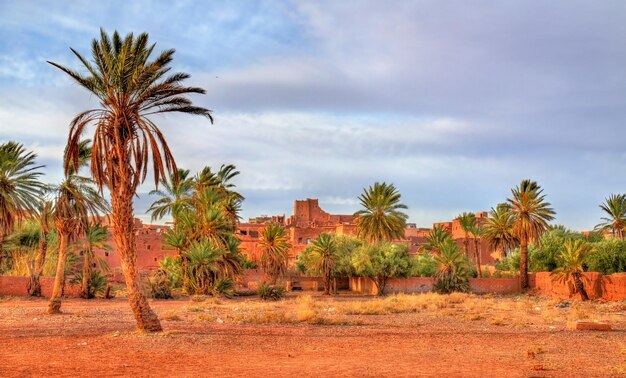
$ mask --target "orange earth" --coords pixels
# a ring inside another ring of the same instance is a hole
[[[52,376],[166,376],[179,377],[206,376],[360,376],[495,376],[518,377],[626,376],[626,303],[572,303],[527,296],[505,297],[462,295],[447,297],[434,295],[416,296],[393,296],[382,299],[345,295],[329,298],[316,295],[300,297],[292,296],[279,302],[265,303],[253,297],[231,299],[187,298],[151,301],[162,320],[164,333],[147,335],[135,332],[133,317],[125,298],[88,300],[70,299],[63,301],[63,315],[45,315],[46,299],[0,298],[0,377]],[[614,330],[608,332],[566,331],[566,321],[577,319],[608,321]]]

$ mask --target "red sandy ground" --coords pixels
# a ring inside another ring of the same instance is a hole
[[[351,315],[359,325],[249,324],[232,321],[198,321],[198,314],[189,309],[197,303],[184,299],[152,302],[152,306],[163,318],[164,333],[145,336],[134,331],[134,320],[125,299],[101,300],[65,300],[63,304],[64,315],[45,316],[46,300],[8,298],[0,301],[0,377],[52,376],[168,376],[181,377],[204,376],[299,376],[500,376],[515,377],[544,376],[568,377],[575,376],[626,376],[626,320],[613,322],[612,332],[566,331],[564,323],[549,325],[537,318],[520,322],[504,318],[504,322],[420,313],[381,315]],[[225,300],[228,305],[244,305],[249,299]],[[294,299],[288,299],[285,306],[295,306]]]

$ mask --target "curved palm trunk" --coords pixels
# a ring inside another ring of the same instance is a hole
[[[526,238],[522,238],[520,241],[520,284],[522,291],[526,291],[528,288],[528,244]]]
[[[31,276],[28,285],[28,293],[30,296],[41,297],[41,284],[39,279],[43,272],[43,266],[46,258],[48,242],[47,241],[47,233],[43,233],[39,242],[39,246],[38,253],[36,257],[33,271],[31,272]]]
[[[581,279],[581,274],[579,273],[574,273],[573,276],[574,284],[577,292],[579,292],[583,301],[585,301],[589,300],[589,297],[584,287],[584,285]]]
[[[126,283],[129,303],[135,317],[138,329],[150,332],[156,332],[163,331],[160,322],[156,314],[149,306],[139,274],[137,264],[134,228],[132,193],[130,189],[126,191],[122,187],[123,195],[111,192],[112,217],[113,235],[117,250],[120,255],[122,268]]]
[[[61,303],[61,298],[63,294],[63,289],[65,278],[65,270],[67,253],[68,233],[60,232],[58,259],[53,289],[48,308],[48,314],[55,314],[60,313]]]
[[[90,280],[92,271],[91,264],[92,264],[91,257],[91,251],[84,251],[83,273],[81,285],[81,291],[80,296],[85,299],[89,299],[93,298],[90,292]]]
[[[478,277],[482,279],[481,262],[479,247],[479,239],[474,238],[475,250],[475,257],[477,268]]]

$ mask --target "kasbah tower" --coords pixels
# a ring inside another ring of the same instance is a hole
[[[244,223],[240,223],[236,234],[241,242],[240,248],[250,261],[259,261],[262,253],[259,247],[259,239],[263,228],[273,222],[282,224],[288,229],[292,246],[289,257],[291,264],[303,250],[322,233],[326,232],[341,235],[356,235],[356,226],[352,215],[345,215],[329,214],[320,208],[318,199],[295,200],[293,215],[288,218],[284,216],[273,216],[252,218]],[[178,252],[162,244],[162,233],[167,230],[168,226],[143,224],[139,219],[135,219],[135,225],[138,265],[140,270],[145,272],[158,268],[158,262],[167,256],[176,256]],[[421,253],[421,248],[426,242],[426,238],[431,229],[427,228],[418,228],[413,224],[408,224],[405,230],[405,237],[395,243],[407,243],[411,255]],[[96,250],[97,254],[107,262],[115,276],[121,274],[120,258],[114,247],[112,239],[109,244],[113,249],[107,251],[103,250]],[[493,251],[486,240],[479,240],[479,251],[482,265],[492,265],[503,256],[501,251]],[[435,223],[450,232],[454,241],[463,247],[466,236],[457,220]],[[487,212],[482,211],[476,213],[477,222],[485,222],[488,216]],[[474,243],[473,235],[469,234],[470,242],[470,258],[474,259],[473,247]],[[105,216],[103,226],[108,226]]]

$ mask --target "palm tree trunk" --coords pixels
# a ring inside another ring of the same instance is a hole
[[[179,248],[178,252],[181,260],[182,280],[183,280],[182,285],[183,289],[185,293],[190,294],[191,292],[190,288],[189,279],[188,259]]]
[[[31,277],[28,286],[28,293],[30,296],[41,297],[41,284],[39,279],[43,271],[43,267],[45,260],[47,252],[47,233],[43,233],[39,242],[39,246],[38,253],[36,257],[33,272],[31,272]]]
[[[584,287],[580,274],[578,274],[574,273],[573,276],[574,284],[576,288],[576,291],[580,293],[581,297],[582,300],[585,301],[589,300],[589,297]]]
[[[478,277],[481,278],[482,278],[481,264],[479,248],[479,239],[475,239],[474,241],[475,245],[475,256],[477,268]]]
[[[58,259],[53,289],[48,308],[48,314],[55,314],[60,313],[61,303],[61,298],[63,294],[63,286],[65,279],[65,271],[67,252],[68,235],[64,232],[60,232]]]
[[[143,331],[154,332],[163,331],[160,322],[156,314],[150,307],[146,298],[137,265],[134,225],[132,195],[132,191],[128,188],[119,188],[120,193],[111,192],[112,217],[113,235],[117,250],[120,255],[122,268],[126,283],[129,304],[134,314],[138,329]]]
[[[464,243],[465,253],[466,257],[470,258],[469,257],[469,239],[466,233]]]
[[[91,254],[87,251],[83,251],[84,256],[83,269],[83,275],[81,285],[81,292],[80,294],[81,298],[88,299],[93,298],[90,294],[90,289],[91,267]]]
[[[4,239],[5,237],[4,232],[0,232],[0,269],[2,266],[2,262],[4,255],[4,247],[3,249],[4,243]]]
[[[526,238],[521,238],[520,243],[520,284],[522,291],[526,291],[528,288],[528,244]]]

